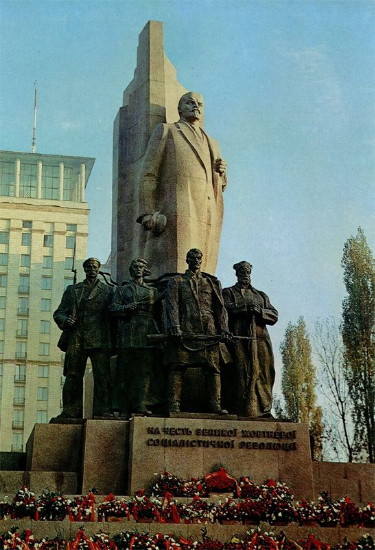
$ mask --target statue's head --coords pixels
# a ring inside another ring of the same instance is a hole
[[[178,105],[178,111],[181,120],[189,122],[202,121],[203,119],[203,112],[204,106],[203,97],[197,92],[188,92],[180,98]]]
[[[203,253],[198,249],[194,248],[189,250],[186,257],[186,261],[190,270],[194,272],[195,272],[200,269],[202,263]]]
[[[235,270],[238,282],[241,284],[247,285],[250,284],[251,280],[251,275],[252,267],[253,267],[249,262],[245,261],[241,261],[233,265],[233,269]]]
[[[83,268],[85,272],[86,276],[86,278],[91,279],[96,278],[98,274],[101,265],[100,261],[96,258],[92,257],[86,259],[83,263]]]
[[[138,278],[142,277],[149,276],[151,273],[148,262],[144,259],[140,258],[139,258],[132,260],[132,261],[129,267],[129,272],[132,278]]]

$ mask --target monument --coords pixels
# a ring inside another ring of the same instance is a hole
[[[233,477],[248,476],[258,485],[271,477],[290,486],[296,498],[317,498],[321,490],[330,490],[335,499],[346,495],[361,503],[364,497],[363,487],[371,484],[373,470],[370,464],[333,464],[312,461],[307,424],[279,421],[271,416],[274,370],[272,350],[266,326],[276,323],[278,314],[266,295],[251,286],[251,266],[247,260],[234,264],[238,283],[223,290],[214,274],[222,219],[222,195],[226,182],[226,166],[215,142],[202,130],[203,97],[195,92],[189,92],[179,84],[173,67],[164,54],[161,23],[149,22],[141,33],[134,79],[125,90],[123,103],[115,122],[114,139],[112,275],[120,283],[113,298],[112,290],[97,279],[100,262],[91,258],[85,261],[86,281],[68,288],[54,318],[69,340],[60,344],[66,351],[67,384],[64,388],[64,410],[59,424],[36,424],[28,442],[26,471],[9,477],[1,475],[3,490],[10,492],[16,479],[19,487],[27,479],[35,492],[48,488],[69,493],[88,493],[94,486],[100,494],[130,495],[149,484],[157,473],[167,471],[182,478],[202,478],[218,463],[224,463]],[[88,356],[93,362],[95,384],[94,413],[104,413],[109,402],[100,389],[109,372],[97,358],[109,358],[109,312],[120,321],[117,328],[118,363],[117,401],[119,416],[105,419],[86,419],[79,423],[73,421],[82,415],[82,374]],[[188,413],[182,403],[186,368],[203,374],[202,389],[208,408]],[[159,368],[169,375],[169,410],[152,416],[152,399],[150,395],[155,357]],[[233,387],[230,415],[222,407],[220,392],[222,366],[232,364],[228,384]],[[230,532],[228,526],[216,524],[214,537],[249,529],[244,525]],[[86,347],[85,338],[100,328],[107,335]],[[162,359],[148,336],[165,346]],[[172,531],[171,526],[157,524],[150,527],[157,532]],[[189,536],[197,526],[182,525],[182,535]],[[198,200],[185,198],[188,189]],[[89,318],[95,319],[93,327],[84,325]],[[178,165],[168,162],[171,155]],[[165,201],[165,193],[174,200]]]

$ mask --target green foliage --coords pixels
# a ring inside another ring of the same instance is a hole
[[[309,337],[303,317],[300,317],[295,325],[289,323],[286,329],[284,339],[280,347],[283,362],[282,383],[282,388],[287,417],[294,422],[303,422],[309,424],[311,433],[314,438],[315,444],[315,458],[320,458],[322,447],[321,442],[324,428],[323,424],[321,408],[315,406],[316,397],[315,394],[315,369],[311,357],[311,347]]]
[[[344,271],[344,281],[347,293],[343,303],[341,332],[344,344],[345,374],[348,382],[350,395],[355,405],[353,412],[353,418],[355,429],[356,443],[360,445],[365,452],[370,462],[375,462],[375,369],[374,358],[375,346],[373,335],[375,320],[375,269],[373,256],[366,240],[363,230],[359,228],[356,237],[350,237],[345,244],[342,263]]]

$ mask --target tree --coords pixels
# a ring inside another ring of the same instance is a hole
[[[339,328],[332,317],[324,320],[318,320],[315,325],[314,346],[320,363],[319,376],[319,388],[329,404],[325,418],[325,431],[330,444],[330,449],[336,453],[336,457],[340,460],[344,458],[349,462],[353,462],[356,451],[353,440],[353,428],[351,420],[352,402],[349,393],[349,389],[345,373],[344,349]]]
[[[355,405],[353,409],[353,420],[355,428],[355,437],[356,441],[366,453],[370,462],[375,462],[375,374],[374,357],[375,345],[373,332],[375,319],[375,271],[374,260],[363,231],[360,227],[356,236],[349,238],[345,244],[342,261],[342,266],[344,270],[344,279],[347,295],[343,301],[341,330],[344,345],[345,369],[345,375],[348,383],[350,395]]]
[[[295,326],[290,322],[286,329],[284,339],[280,347],[283,362],[282,381],[282,388],[287,417],[294,422],[304,422],[309,424],[310,432],[314,439],[314,458],[321,458],[322,442],[323,431],[324,427],[322,421],[322,411],[320,407],[316,406],[315,385],[315,369],[311,357],[311,346],[305,323],[303,317],[300,317]]]

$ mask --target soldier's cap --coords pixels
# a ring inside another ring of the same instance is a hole
[[[98,267],[102,266],[101,265],[100,261],[96,258],[92,257],[88,258],[83,262],[83,267],[85,267],[89,262],[93,262],[97,263]]]
[[[237,274],[237,271],[244,267],[248,267],[251,271],[253,266],[248,262],[246,261],[242,261],[233,265],[233,268]]]

